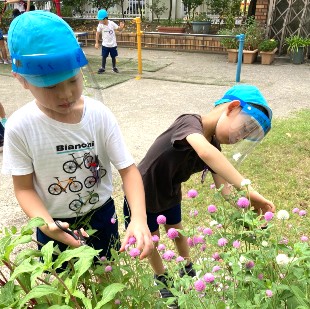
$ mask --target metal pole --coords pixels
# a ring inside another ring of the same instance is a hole
[[[238,56],[237,68],[236,75],[236,82],[239,83],[240,81],[241,70],[242,60],[243,49],[244,45],[245,35],[243,34],[238,34],[240,35],[236,35],[236,39],[239,41]]]
[[[141,77],[142,73],[142,53],[141,40],[141,36],[143,32],[141,32],[141,19],[140,17],[136,17],[135,19],[136,25],[137,38],[137,42],[138,64],[138,73]]]

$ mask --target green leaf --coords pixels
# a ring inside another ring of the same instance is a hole
[[[44,264],[48,266],[49,265],[51,265],[53,261],[53,257],[52,257],[54,249],[53,246],[54,246],[54,242],[53,241],[49,241],[48,243],[44,245],[41,249],[41,251],[43,258]]]
[[[116,294],[122,291],[126,286],[122,284],[118,283],[112,283],[111,285],[107,286],[104,290],[102,295],[102,299],[99,301],[94,309],[101,309],[103,305],[107,304],[109,302],[114,298]]]
[[[12,305],[14,301],[14,282],[8,282],[3,286],[1,287],[0,292],[0,308],[4,308],[2,307],[4,306],[8,307]]]
[[[27,225],[22,227],[21,232],[22,235],[32,235],[33,233],[33,229],[44,225],[47,223],[41,218],[37,217],[35,218],[33,218],[28,221]]]
[[[29,300],[34,299],[38,299],[45,296],[53,294],[53,295],[60,296],[65,296],[61,293],[55,288],[51,286],[45,285],[40,285],[35,287],[25,296],[20,305],[20,308],[23,308],[23,305],[27,303]]]
[[[35,264],[31,264],[31,258],[28,258],[21,264],[15,268],[10,278],[10,281],[12,281],[18,277],[20,275],[24,273],[28,273],[30,274],[36,270],[36,269],[41,266],[37,263]]]
[[[91,266],[93,263],[93,256],[92,255],[85,257],[84,255],[83,258],[78,260],[74,265],[75,273],[72,280],[73,288],[76,289],[77,284],[78,286],[78,281],[81,276],[87,271],[88,271]]]

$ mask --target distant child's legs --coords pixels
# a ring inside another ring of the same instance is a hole
[[[8,56],[6,50],[4,39],[2,39],[4,38],[0,39],[0,49],[2,57],[2,61],[0,58],[1,63],[9,64],[10,62],[8,58]]]

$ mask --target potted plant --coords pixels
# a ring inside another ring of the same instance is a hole
[[[298,35],[295,35],[288,37],[285,39],[285,43],[288,47],[287,50],[290,54],[290,56],[292,63],[296,64],[300,64],[304,62],[304,58],[305,48],[310,45],[310,39],[304,38]]]
[[[243,63],[248,64],[254,63],[256,61],[258,53],[258,48],[259,44],[263,41],[264,31],[264,30],[260,24],[253,18],[249,18],[246,23],[243,27],[245,29],[244,30],[240,32],[245,34],[245,38],[243,54]]]
[[[160,21],[160,25],[157,28],[158,32],[173,33],[185,33],[186,31],[186,27],[185,29],[184,23],[182,19],[175,19],[174,21],[164,20],[165,21]]]
[[[193,32],[194,33],[206,34],[210,33],[211,21],[210,17],[207,16],[206,12],[199,12],[201,13],[196,13],[191,23],[192,24]]]
[[[238,51],[239,43],[237,39],[233,37],[221,37],[220,40],[221,45],[225,47],[227,51],[228,55],[228,62],[236,63],[238,59]],[[223,29],[219,30],[217,34],[220,35],[226,35],[235,36],[241,32],[236,28],[231,28],[233,29]]]
[[[267,65],[267,64],[271,64],[274,60],[275,54],[278,48],[277,49],[278,43],[279,42],[273,39],[266,39],[260,43],[258,47],[261,57],[261,63]]]

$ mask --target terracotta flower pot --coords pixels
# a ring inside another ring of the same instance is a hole
[[[255,51],[245,50],[243,50],[243,63],[246,64],[251,64],[255,62],[257,58],[258,53],[258,49],[253,50]]]
[[[228,62],[235,63],[238,61],[238,50],[236,49],[227,49],[228,55]]]
[[[158,32],[173,33],[185,33],[185,27],[166,26],[158,26],[157,28]]]
[[[261,58],[261,64],[268,65],[269,65],[274,61],[276,50],[277,52],[277,48],[276,47],[273,51],[269,51],[269,52],[262,51],[260,52]]]

